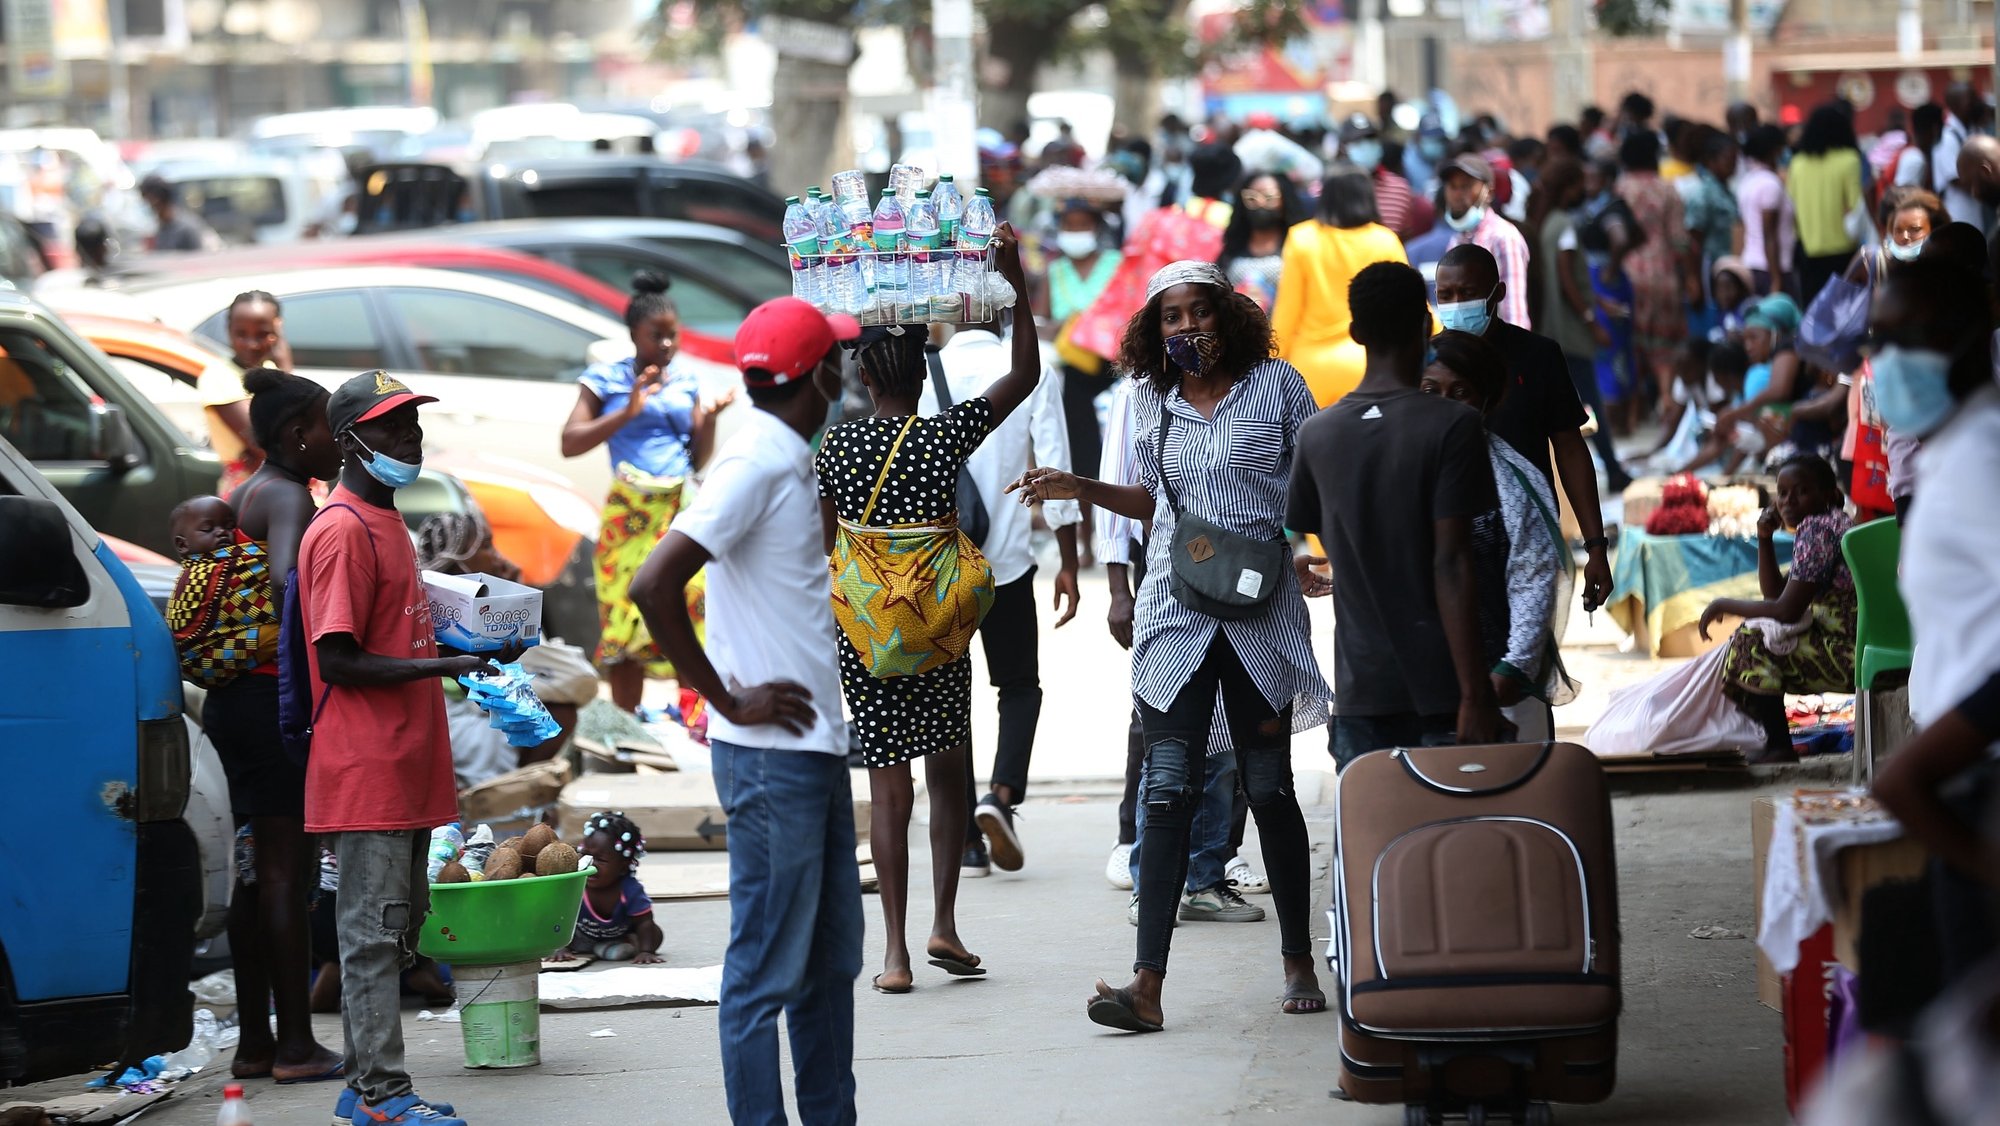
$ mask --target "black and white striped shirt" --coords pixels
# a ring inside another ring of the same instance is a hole
[[[1222,628],[1256,685],[1275,709],[1293,708],[1293,729],[1300,732],[1326,723],[1332,694],[1312,652],[1307,609],[1295,574],[1287,567],[1268,614],[1227,623],[1187,607],[1172,597],[1169,586],[1173,515],[1160,484],[1158,436],[1162,410],[1174,416],[1165,451],[1166,469],[1182,509],[1237,533],[1265,540],[1282,538],[1289,480],[1298,429],[1318,408],[1300,373],[1283,360],[1268,360],[1237,381],[1208,418],[1186,402],[1177,388],[1163,399],[1148,383],[1134,387],[1135,416],[1148,421],[1135,445],[1141,480],[1155,499],[1146,581],[1137,599],[1133,651],[1133,693],[1153,707],[1165,711],[1204,659],[1218,627]]]

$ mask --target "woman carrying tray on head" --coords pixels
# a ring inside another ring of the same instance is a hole
[[[1186,872],[1191,819],[1204,787],[1211,725],[1220,689],[1244,788],[1258,824],[1280,928],[1285,1013],[1318,1013],[1326,1008],[1310,952],[1309,842],[1290,774],[1290,736],[1327,722],[1331,694],[1312,652],[1304,593],[1327,594],[1331,582],[1303,567],[1285,545],[1283,524],[1298,429],[1318,409],[1301,374],[1274,354],[1271,324],[1252,299],[1233,292],[1221,270],[1207,262],[1181,261],[1158,270],[1149,282],[1146,305],[1127,324],[1121,365],[1142,381],[1135,403],[1141,485],[1109,485],[1045,468],[1032,469],[1011,487],[1028,500],[1080,498],[1152,525],[1145,583],[1139,595],[1132,648],[1134,689],[1146,739],[1144,855],[1150,858],[1139,870],[1138,951],[1133,982],[1117,989],[1100,980],[1086,1007],[1092,1021],[1128,1032],[1160,1031],[1163,976]],[[1228,559],[1226,587],[1205,589],[1181,560]]]
[[[904,930],[908,885],[908,832],[914,797],[912,761],[924,758],[931,803],[930,833],[934,889],[934,923],[926,951],[932,964],[962,977],[986,972],[957,936],[955,900],[966,833],[966,744],[970,734],[971,676],[965,649],[993,593],[989,568],[956,529],[957,483],[966,458],[1037,387],[1043,369],[1015,234],[1003,225],[993,241],[1000,272],[1014,289],[1011,370],[981,394],[926,419],[914,414],[927,376],[925,325],[869,328],[856,343],[858,366],[874,405],[874,413],[827,430],[816,459],[827,547],[833,560],[843,694],[871,775],[872,839],[886,929],[886,963],[873,982],[879,993],[907,993],[914,980]],[[960,613],[948,622],[923,612],[938,603],[938,587],[958,598]],[[894,581],[870,582],[862,568],[894,567]],[[920,557],[925,561],[913,568],[894,565]],[[856,636],[869,641],[867,653],[856,646]]]

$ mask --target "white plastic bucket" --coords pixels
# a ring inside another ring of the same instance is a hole
[[[539,963],[532,962],[498,966],[454,966],[454,978],[459,1001],[466,1068],[513,1068],[539,1065],[539,1010],[538,987]]]

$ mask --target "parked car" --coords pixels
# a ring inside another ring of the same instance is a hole
[[[481,164],[383,163],[360,170],[360,233],[413,229],[484,220],[536,218],[650,217],[686,220],[728,227],[776,247],[782,240],[783,198],[717,165],[691,161],[672,163],[649,157],[608,157],[510,161]]]
[[[187,987],[204,896],[202,844],[187,819],[193,768],[174,643],[164,618],[91,525],[13,443],[0,437],[0,662],[8,671],[8,690],[0,695],[0,727],[7,731],[9,784],[0,795],[0,843],[19,858],[60,852],[60,865],[21,862],[0,866],[0,1081],[32,1081],[80,1072],[114,1061],[122,1066],[187,1044],[192,1026],[192,995]],[[15,331],[15,295],[0,294],[9,369],[0,375],[0,411],[10,433],[44,384],[24,385],[21,370],[46,360]]]
[[[621,321],[524,287],[460,273],[400,267],[339,266],[246,276],[145,282],[105,296],[146,309],[165,323],[219,343],[226,339],[225,312],[235,294],[252,287],[268,290],[283,303],[286,336],[298,372],[333,386],[358,372],[379,368],[394,372],[415,390],[441,399],[425,416],[427,449],[452,458],[501,453],[568,480],[587,497],[603,497],[609,488],[609,466],[602,457],[562,459],[558,432],[576,400],[576,379],[588,362],[631,354],[630,334]],[[715,394],[741,385],[735,368],[690,357],[690,362]],[[73,299],[88,302],[92,291],[77,290]]]
[[[300,242],[310,228],[325,221],[338,210],[339,201],[350,188],[345,169],[336,158],[332,167],[299,160],[268,157],[247,157],[227,162],[173,162],[160,166],[155,173],[178,188],[183,206],[200,215],[227,245],[282,245]]]

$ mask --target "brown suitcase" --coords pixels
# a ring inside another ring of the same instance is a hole
[[[1463,1112],[1471,1120],[1549,1122],[1548,1101],[1586,1103],[1605,1100],[1614,1086],[1620,992],[1613,831],[1605,775],[1595,755],[1573,743],[1392,749],[1359,757],[1339,777],[1332,962],[1341,1021],[1341,1090],[1360,1103],[1405,1103],[1407,1122],[1420,1124]]]

